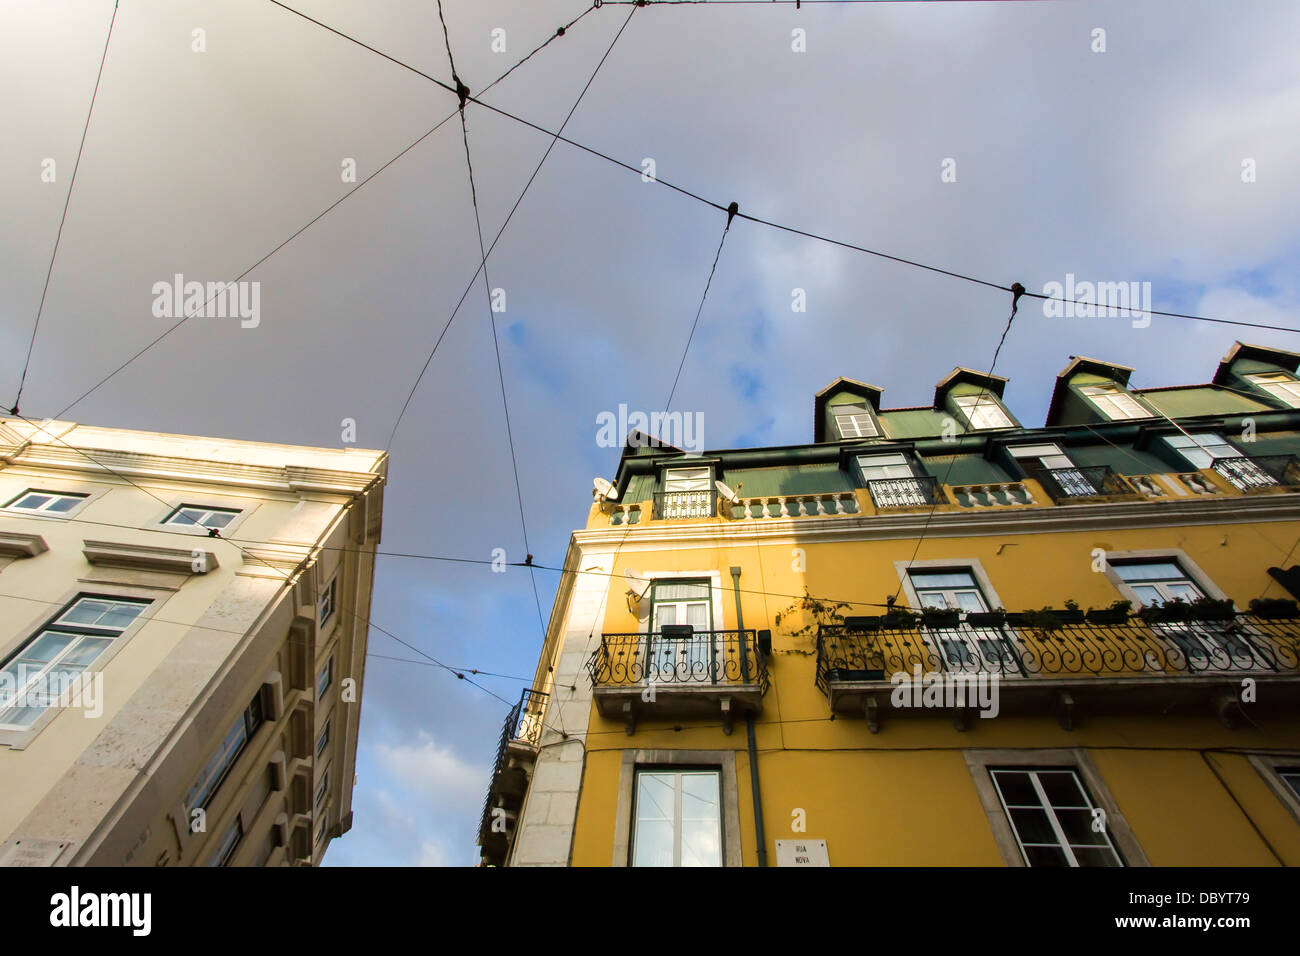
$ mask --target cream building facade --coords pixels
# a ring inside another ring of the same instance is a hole
[[[387,457],[384,452],[276,445],[95,427],[66,422],[0,418],[0,781],[0,865],[314,865],[332,840],[349,830],[375,554],[380,532]]]

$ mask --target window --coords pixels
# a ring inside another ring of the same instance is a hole
[[[1153,625],[1157,632],[1166,636],[1176,644],[1189,666],[1195,669],[1204,669],[1208,666],[1231,666],[1238,670],[1254,659],[1250,646],[1224,624],[1216,622],[1167,622]],[[1188,576],[1176,562],[1167,560],[1113,564],[1115,572],[1129,587],[1143,605],[1152,606],[1175,600],[1191,603],[1206,596],[1203,589]]]
[[[1080,390],[1101,412],[1109,420],[1139,419],[1153,417],[1152,413],[1128,392],[1114,384],[1092,386],[1084,386]]]
[[[878,435],[877,427],[870,413],[865,406],[843,405],[832,407],[837,428],[842,439],[873,437]]]
[[[320,626],[324,627],[334,614],[335,609],[337,578],[337,574],[328,584],[321,595],[319,602],[319,616]]]
[[[856,459],[864,481],[868,481],[895,478],[909,478],[915,476],[909,458],[905,454],[889,454],[885,455],[860,456]]]
[[[329,790],[330,776],[329,770],[327,768],[322,775],[315,794],[315,806],[318,811],[324,802]]]
[[[261,694],[260,689],[226,734],[217,750],[204,767],[195,783],[186,795],[185,804],[187,814],[198,808],[206,808],[210,800],[236,762],[253,735],[263,722]]]
[[[991,769],[990,773],[1026,865],[1031,867],[1080,866],[1115,867],[1124,865],[1110,838],[1108,825],[1098,825],[1094,821],[1105,821],[1104,815],[1094,816],[1095,806],[1074,769]]]
[[[56,515],[67,514],[90,495],[34,490],[29,489],[4,506],[11,510],[37,514]]]
[[[1277,768],[1278,775],[1282,780],[1299,799],[1300,797],[1300,766],[1296,767],[1281,767]]]
[[[711,469],[707,467],[700,468],[688,468],[666,469],[664,475],[664,491],[669,492],[696,491],[707,491],[711,489]]]
[[[988,396],[968,395],[970,396],[954,396],[954,402],[967,419],[973,430],[1014,427],[1013,423],[995,398]]]
[[[1011,447],[1007,449],[1011,455],[1019,461],[1023,460],[1034,461],[1046,469],[1059,469],[1072,468],[1074,464],[1070,457],[1062,452],[1059,446],[1054,444],[1041,444]]]
[[[1051,473],[1048,477],[1059,489],[1062,497],[1087,497],[1103,494],[1103,488],[1084,471],[1076,467],[1072,459],[1055,444],[1038,444],[1007,448],[1011,455],[1029,472],[1037,468]],[[1054,492],[1048,487],[1049,494]]]
[[[317,684],[317,699],[322,698],[326,690],[331,686],[333,677],[333,657],[332,654],[318,675]]]
[[[237,848],[244,834],[241,820],[237,815],[219,843],[217,851],[207,865],[211,867],[219,867],[226,866]]]
[[[973,671],[991,667],[996,670],[1012,662],[1011,654],[996,629],[974,628],[964,624],[960,628],[931,630],[927,636],[937,644],[937,650],[948,667]],[[909,571],[909,578],[922,608],[958,610],[964,612],[983,612],[989,609],[986,599],[970,571],[964,569]]]
[[[1267,373],[1245,376],[1249,381],[1290,407],[1300,407],[1300,381],[1289,375],[1282,373]]]
[[[0,670],[0,730],[26,730],[76,682],[113,644],[151,602],[82,595],[60,613],[12,655]]]
[[[214,529],[223,529],[242,512],[237,509],[223,509],[186,505],[182,505],[169,514],[163,524]]]
[[[324,841],[328,827],[328,823],[327,819],[323,817],[319,822],[316,829],[315,838],[315,845],[319,847]]]
[[[953,609],[980,612],[988,610],[983,595],[970,572],[963,570],[947,571],[913,571],[908,574],[923,608]]]
[[[658,581],[652,586],[650,632],[647,636],[646,673],[647,680],[679,681],[706,678],[714,662],[711,652],[712,602],[710,581]],[[690,632],[676,631],[683,625],[690,626]]]
[[[326,721],[326,723],[316,743],[316,753],[319,758],[323,754],[328,746],[330,741],[332,718]]]
[[[683,771],[637,770],[636,775],[631,858],[632,866],[690,866],[703,867],[723,865],[722,829],[719,770],[712,769]]]
[[[1209,468],[1216,459],[1240,457],[1242,453],[1217,433],[1194,433],[1186,435],[1165,436],[1165,442],[1175,449],[1194,467],[1200,469]]]

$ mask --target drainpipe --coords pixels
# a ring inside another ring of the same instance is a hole
[[[754,819],[758,867],[766,867],[767,863],[763,817],[761,803],[754,718],[752,712],[747,712],[745,717]],[[742,641],[744,628],[739,583],[741,568],[733,565],[730,569],[733,580],[733,591],[735,599],[738,629],[741,633]]]

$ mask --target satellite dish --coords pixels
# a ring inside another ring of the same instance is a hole
[[[629,569],[625,571],[624,575],[625,579],[634,593],[638,601],[642,598],[649,589],[653,580],[644,577],[637,572]]]
[[[739,495],[723,482],[719,480],[715,482],[715,487],[722,498],[731,504],[735,505],[740,503]]]
[[[617,488],[608,481],[600,477],[593,478],[594,496],[607,500],[617,500],[619,496]]]

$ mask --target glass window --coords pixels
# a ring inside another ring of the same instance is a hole
[[[1289,406],[1294,407],[1300,407],[1300,382],[1290,375],[1283,373],[1269,373],[1265,374],[1251,375],[1245,376],[1248,380]]]
[[[1216,459],[1240,457],[1242,453],[1217,433],[1192,433],[1185,435],[1166,436],[1164,440],[1181,454],[1193,467],[1200,469],[1209,468]]]
[[[1055,444],[1041,444],[1010,447],[1009,452],[1018,460],[1036,461],[1044,468],[1050,470],[1072,468],[1074,464],[1070,457],[1062,452],[1059,446]]]
[[[230,728],[215,752],[204,767],[195,783],[186,795],[185,802],[187,813],[198,808],[206,808],[210,800],[240,756],[248,742],[263,721],[260,690]]]
[[[846,439],[868,437],[875,437],[878,433],[875,423],[870,413],[865,406],[842,405],[833,407],[834,418],[841,438]]]
[[[1284,767],[1277,770],[1280,777],[1298,798],[1300,798],[1300,767]]]
[[[320,699],[332,683],[332,676],[333,657],[331,656],[319,673],[317,683],[317,698]]]
[[[707,491],[712,487],[711,480],[711,469],[707,467],[700,468],[687,468],[665,469],[664,488],[665,492],[690,491]]]
[[[1134,591],[1144,605],[1154,605],[1176,598],[1190,602],[1204,596],[1202,591],[1185,573],[1177,563],[1169,560],[1118,564],[1114,565],[1116,572]]]
[[[330,776],[329,770],[327,768],[323,773],[317,787],[315,795],[315,806],[318,810],[325,800],[329,790]]]
[[[632,860],[632,866],[722,866],[722,826],[720,802],[720,773],[716,770],[671,771],[639,770],[636,775]]]
[[[200,526],[211,529],[223,529],[237,516],[241,513],[238,509],[221,509],[187,505],[183,505],[175,510],[165,519],[164,524],[194,527]]]
[[[316,753],[318,757],[322,755],[328,746],[330,741],[332,718],[326,722],[326,723],[316,743]]]
[[[1031,867],[1115,867],[1124,865],[1110,838],[1103,815],[1094,815],[1095,806],[1074,769],[991,769],[990,773],[1026,864]]]
[[[90,496],[84,494],[66,493],[45,491],[27,490],[4,506],[11,510],[33,513],[56,515],[68,513]]]
[[[11,655],[0,670],[0,729],[26,730],[68,690],[74,690],[82,676],[112,645],[151,602],[82,595]]]
[[[967,419],[972,429],[976,430],[997,428],[1014,427],[1013,423],[994,397],[986,395],[954,396],[954,402]]]
[[[320,624],[323,628],[333,615],[335,608],[337,575],[329,581],[320,598],[319,607],[319,616]]]
[[[242,821],[237,815],[221,839],[216,852],[210,860],[208,865],[212,867],[226,866],[236,850],[243,835]]]
[[[864,481],[877,480],[881,479],[914,477],[909,458],[903,454],[889,454],[887,455],[858,456],[857,461]]]
[[[647,679],[673,682],[694,679],[704,680],[714,663],[711,658],[712,605],[710,581],[668,581],[655,583],[652,595],[650,632],[648,636]],[[664,626],[690,625],[692,632],[690,636],[663,635]]]
[[[1082,387],[1081,391],[1102,413],[1109,420],[1139,419],[1153,417],[1153,413],[1129,393],[1115,384]]]

